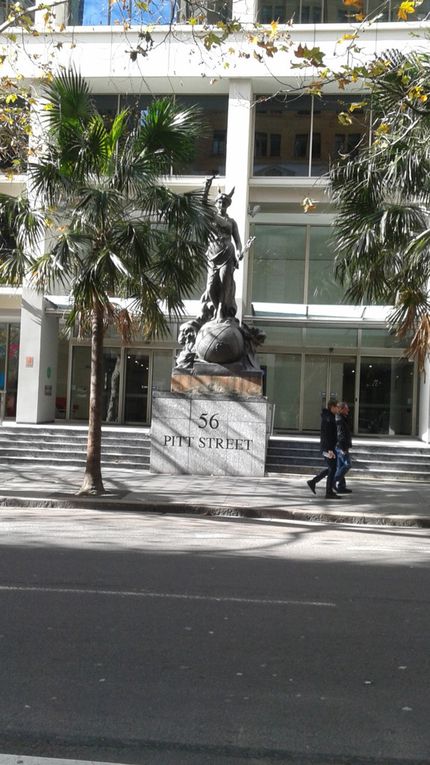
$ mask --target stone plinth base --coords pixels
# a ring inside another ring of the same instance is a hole
[[[222,475],[263,476],[265,471],[266,449],[269,426],[269,405],[267,399],[260,397],[230,397],[222,395],[205,395],[155,392],[153,396],[150,468],[152,472],[166,474]]]
[[[213,393],[218,394],[248,396],[262,396],[263,378],[262,372],[253,372],[243,373],[239,376],[224,374],[208,374],[200,373],[189,374],[182,372],[173,372],[171,379],[171,391],[175,393],[202,394],[209,394]]]

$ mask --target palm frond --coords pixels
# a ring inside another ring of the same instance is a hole
[[[139,136],[139,143],[152,154],[159,167],[160,172],[168,173],[172,167],[173,172],[177,172],[194,157],[196,141],[203,131],[202,118],[201,112],[197,106],[182,108],[170,98],[163,98],[153,102],[142,115]]]
[[[87,124],[95,110],[88,83],[75,69],[69,69],[59,74],[49,83],[45,85],[42,93],[45,103],[45,115],[49,130],[57,135],[61,133],[65,125],[71,125]]]

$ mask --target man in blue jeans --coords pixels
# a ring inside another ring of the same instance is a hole
[[[326,478],[326,492],[325,497],[330,500],[335,499],[341,499],[334,490],[334,480],[337,464],[337,460],[335,450],[337,439],[337,430],[335,417],[338,411],[338,405],[336,399],[330,398],[327,403],[327,407],[322,409],[321,416],[321,421],[320,444],[321,452],[327,467],[321,471],[313,478],[306,481],[313,494],[316,494],[315,485],[324,478]]]
[[[335,492],[341,494],[351,493],[351,489],[347,488],[345,480],[345,476],[351,467],[351,460],[349,452],[352,444],[350,429],[348,422],[349,406],[345,401],[338,404],[338,411],[335,416],[337,433],[336,453],[337,461],[336,471],[334,479]]]

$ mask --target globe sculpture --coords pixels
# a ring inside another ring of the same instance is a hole
[[[209,321],[203,325],[197,335],[195,343],[195,349],[198,359],[211,363],[226,364],[235,362],[241,359],[244,353],[244,339],[238,324],[233,321],[220,322],[218,321]]]

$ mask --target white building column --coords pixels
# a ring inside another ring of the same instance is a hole
[[[225,190],[228,194],[234,186],[235,190],[229,213],[237,222],[243,245],[249,236],[249,219],[248,215],[249,195],[249,179],[253,141],[252,85],[250,80],[244,80],[232,79],[230,83],[228,114],[226,166],[226,181]],[[237,317],[241,321],[246,303],[246,291],[248,268],[248,254],[245,257],[236,273],[236,300],[238,307]]]
[[[44,306],[45,302],[43,295],[34,291],[28,284],[23,284],[21,308],[20,342],[16,421],[22,423],[52,422],[55,417],[55,408],[58,346],[58,317],[45,314]],[[40,93],[36,86],[34,93],[37,100],[32,107],[31,119],[32,129],[30,142],[36,153],[43,144],[43,121],[41,117],[43,106],[39,99]],[[47,244],[43,236],[36,246],[39,253],[43,253]],[[37,208],[37,196],[29,190],[29,197]]]
[[[58,317],[46,315],[44,308],[44,298],[27,287],[23,287],[22,299],[18,383],[16,421],[20,423],[31,423],[52,422],[55,417],[55,405],[57,370],[58,342]]]
[[[424,374],[420,374],[418,380],[418,405],[419,409],[418,430],[418,436],[424,443],[429,444],[430,442],[430,361],[427,356],[425,363]]]

